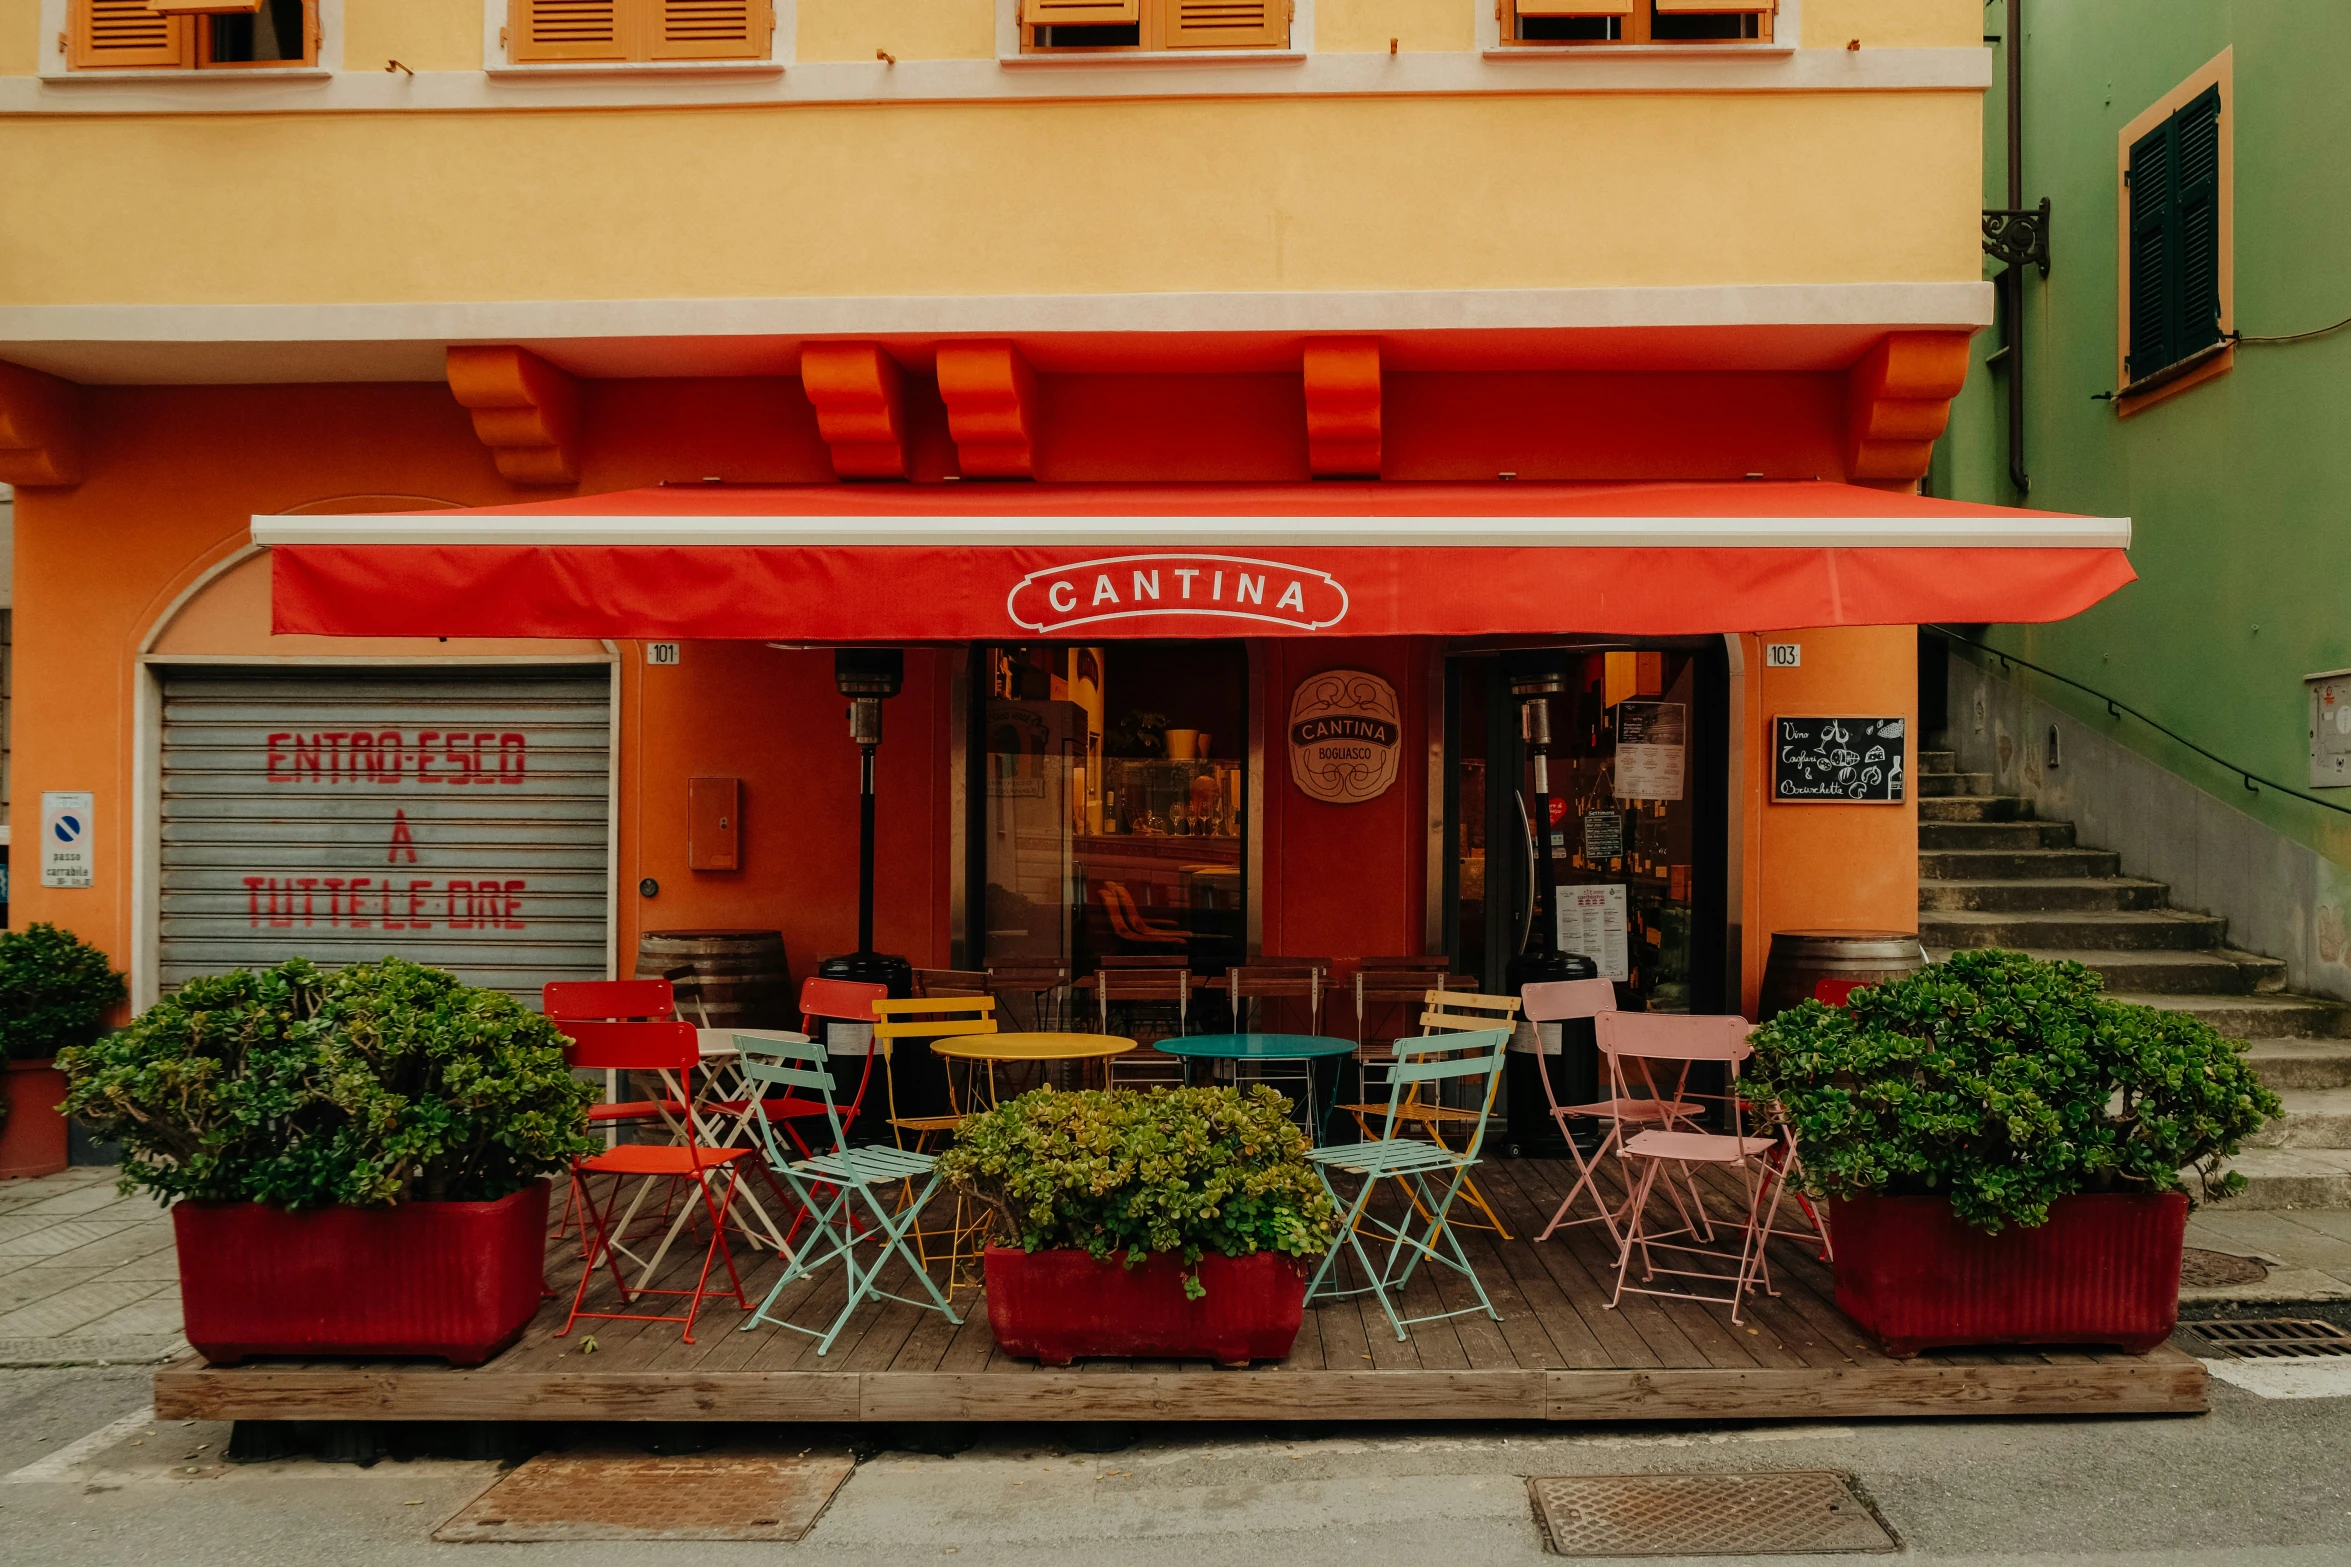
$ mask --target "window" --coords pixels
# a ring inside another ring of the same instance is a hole
[[[1505,45],[1593,45],[1770,42],[1776,0],[1498,0]]]
[[[2214,83],[2130,145],[2125,181],[2128,220],[2126,385],[2139,382],[2223,342],[2221,279],[2221,92]]]
[[[69,64],[76,70],[145,69],[238,69],[295,67],[316,64],[319,39],[317,0],[260,0],[250,11],[203,15],[169,14],[151,8],[147,0],[70,0],[68,35]]]
[[[1163,50],[1283,48],[1288,45],[1292,0],[1020,0],[1019,15],[1022,51],[1056,53],[1113,50]]]
[[[518,63],[634,63],[768,59],[775,22],[770,0],[511,0],[506,42],[510,59]]]

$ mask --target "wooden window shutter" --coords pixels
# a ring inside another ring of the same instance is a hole
[[[771,21],[768,0],[654,0],[649,58],[660,60],[692,60],[765,58]]]
[[[1023,26],[1046,25],[1099,25],[1138,24],[1141,19],[1141,0],[1021,0],[1020,21]]]
[[[514,62],[620,62],[630,58],[622,0],[511,0],[508,54]]]
[[[1654,0],[1654,11],[1660,14],[1706,13],[1771,13],[1777,10],[1777,0]]]
[[[1516,13],[1523,17],[1559,17],[1630,16],[1634,8],[1634,0],[1516,0]]]
[[[2175,357],[2185,357],[2220,342],[2219,241],[2220,190],[2219,87],[2214,85],[2176,113],[2175,166],[2178,212],[2180,318]]]
[[[1288,42],[1290,0],[1164,0],[1162,47],[1169,49],[1282,47]]]
[[[2129,159],[2130,279],[2129,344],[2125,372],[2135,382],[2219,341],[2219,93],[2217,85],[2205,91],[2132,146]]]
[[[193,65],[193,22],[187,17],[165,15],[150,9],[145,0],[74,0],[69,15],[69,64],[76,69],[181,68]]]

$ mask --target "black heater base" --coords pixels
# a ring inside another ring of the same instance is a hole
[[[892,1057],[900,1115],[944,1114],[948,1108],[943,1066],[930,1052],[926,1041],[900,1041]],[[884,985],[893,1000],[912,997],[913,965],[900,955],[859,952],[819,960],[816,973],[823,978]],[[884,1066],[878,1061],[873,1064],[874,1077],[855,1125],[850,1130],[852,1141],[861,1144],[891,1140],[888,1097],[880,1077]],[[852,1059],[835,1065],[838,1094],[844,1110],[865,1063]],[[826,1020],[819,1020],[820,1030],[827,1026]]]

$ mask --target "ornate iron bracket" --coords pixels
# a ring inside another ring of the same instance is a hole
[[[1983,251],[2013,268],[2032,263],[2046,279],[2050,269],[2050,200],[2044,197],[2037,208],[2016,210],[2006,209],[1987,209],[1982,213]]]

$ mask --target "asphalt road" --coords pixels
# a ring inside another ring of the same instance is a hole
[[[1340,1434],[1146,1427],[1132,1445],[1103,1455],[1070,1452],[1048,1427],[998,1428],[954,1458],[891,1450],[869,1455],[800,1544],[439,1545],[429,1534],[497,1477],[490,1463],[428,1460],[360,1468],[301,1460],[238,1467],[220,1462],[226,1427],[147,1422],[145,1372],[95,1369],[0,1373],[0,1563],[196,1567],[535,1560],[590,1567],[794,1560],[859,1567],[952,1559],[956,1565],[1222,1567],[1226,1564],[1446,1567],[1546,1561],[1523,1484],[1526,1475],[1831,1468],[1853,1472],[1916,1562],[2156,1567],[2351,1567],[2351,1398],[2272,1400],[2216,1384],[2208,1417],[1684,1428],[1595,1428],[1566,1432],[1488,1427],[1352,1428]],[[848,1447],[850,1432],[779,1431],[763,1439],[790,1450]],[[1887,1557],[1746,1558],[1773,1566]]]

